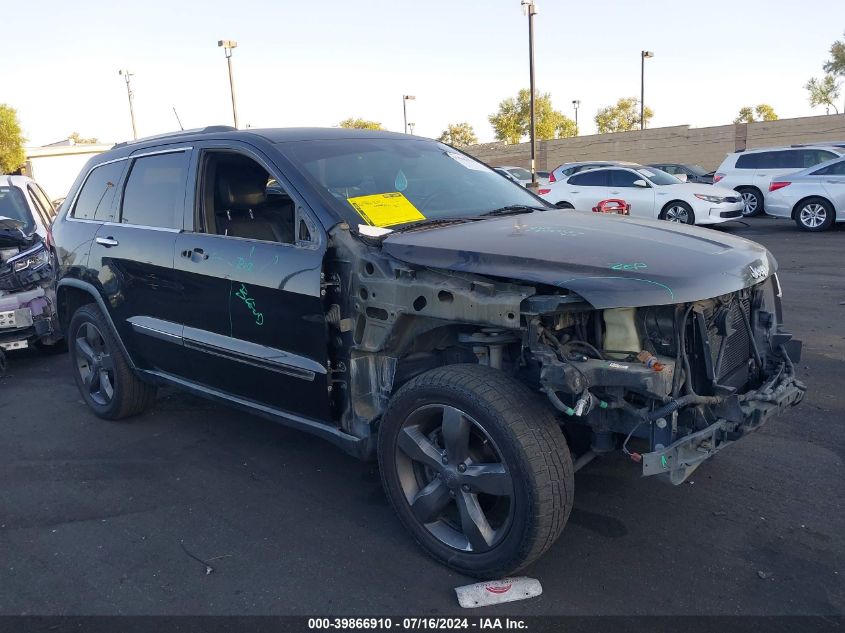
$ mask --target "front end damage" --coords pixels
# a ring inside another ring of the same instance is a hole
[[[54,283],[54,272],[49,251],[38,235],[27,236],[5,234],[0,242],[0,352],[26,348],[38,341],[50,344],[57,342],[61,337],[57,319]]]
[[[414,376],[446,364],[479,363],[494,367],[529,385],[558,411],[561,425],[567,436],[590,437],[589,456],[620,449],[641,466],[643,475],[662,474],[677,485],[706,459],[802,399],[806,387],[796,378],[793,362],[800,356],[800,343],[781,330],[780,291],[776,275],[768,274],[734,292],[703,300],[633,308],[595,307],[579,295],[560,287],[409,264],[384,253],[375,240],[369,243],[354,236],[343,224],[334,231],[324,273],[325,318],[332,333],[330,351],[330,398],[343,431],[360,438],[372,436],[392,394]]]

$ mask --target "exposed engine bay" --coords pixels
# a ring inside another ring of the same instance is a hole
[[[341,229],[334,235],[335,250],[324,275],[327,321],[336,334],[330,351],[333,405],[345,431],[361,437],[376,424],[392,393],[411,378],[437,366],[459,363],[483,363],[521,379],[557,410],[565,434],[588,432],[591,455],[621,450],[641,466],[644,475],[665,474],[675,484],[681,483],[705,459],[785,409],[802,401],[806,387],[796,378],[793,361],[800,357],[800,343],[780,329],[780,287],[774,273],[736,292],[704,300],[664,305],[596,309],[579,295],[558,288],[407,265],[353,240]]]
[[[5,351],[26,348],[39,341],[49,345],[57,342],[61,337],[56,311],[55,274],[49,250],[37,234],[25,235],[8,221],[9,226],[0,226],[0,298],[0,354]]]

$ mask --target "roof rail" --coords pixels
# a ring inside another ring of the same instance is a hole
[[[237,128],[226,125],[214,125],[201,128],[196,128],[164,133],[140,138],[130,141],[126,141],[115,144],[112,149],[128,146],[148,141],[182,136],[183,135],[209,133],[237,131]]]

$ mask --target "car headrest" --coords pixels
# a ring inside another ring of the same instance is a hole
[[[249,164],[231,164],[219,169],[217,180],[217,198],[218,208],[238,210],[253,208],[260,205],[265,201],[268,176],[267,172],[255,163]]]

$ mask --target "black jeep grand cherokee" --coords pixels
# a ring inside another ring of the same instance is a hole
[[[154,403],[157,384],[176,385],[323,437],[362,459],[378,455],[385,490],[404,525],[431,555],[464,573],[495,578],[527,565],[552,545],[568,519],[573,499],[573,471],[597,454],[621,449],[648,474],[661,474],[678,484],[704,460],[803,397],[791,359],[801,346],[782,330],[776,262],[762,246],[705,229],[555,209],[484,165],[444,144],[403,134],[335,129],[248,130],[215,127],[123,144],[91,160],[77,180],[51,232],[61,270],[57,289],[60,314],[70,345],[75,379],[86,402],[98,416],[113,420],[141,413]]]

